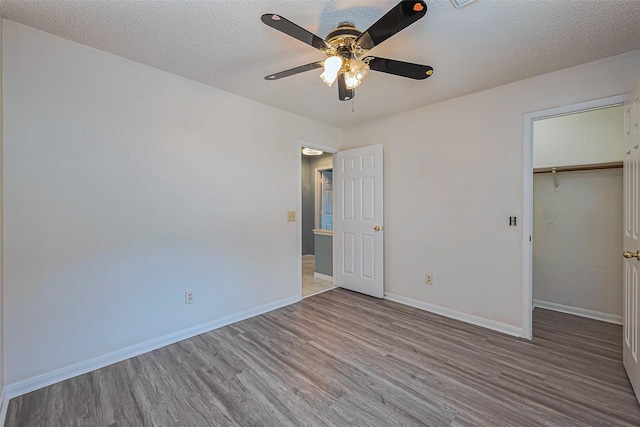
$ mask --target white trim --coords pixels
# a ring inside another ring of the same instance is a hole
[[[322,235],[333,236],[333,230],[315,229],[313,229],[314,234],[318,235]]]
[[[339,151],[336,147],[327,146],[314,143],[302,140],[298,140],[298,147],[299,145],[298,153],[301,157],[301,150],[303,147],[307,147],[320,150],[330,154],[334,154]]]
[[[316,272],[314,272],[314,277],[320,279],[333,283],[333,277],[328,275],[323,274]]]
[[[533,283],[533,254],[531,236],[533,236],[533,122],[542,119],[615,106],[623,104],[628,94],[621,94],[610,97],[537,111],[524,114],[523,174],[523,218],[522,245],[523,249],[522,276],[522,338],[532,339]]]
[[[7,413],[9,401],[9,399],[6,393],[6,387],[3,387],[0,393],[0,426],[4,426],[5,424]]]
[[[532,249],[533,221],[532,217],[533,213],[533,117],[529,114],[524,115],[523,181],[522,246],[523,250],[522,291],[522,325],[523,337],[530,340],[532,339],[532,285],[533,281],[532,272],[532,260],[533,254]]]
[[[320,294],[337,288],[337,286],[333,285],[335,286],[319,291],[315,292],[315,293],[304,296],[303,299]]]
[[[623,323],[623,319],[621,315],[617,315],[595,311],[587,309],[575,307],[554,303],[538,300],[533,300],[534,307],[551,310],[564,313],[611,323],[622,325]]]
[[[300,298],[296,295],[235,314],[179,331],[125,348],[63,368],[5,386],[6,398],[10,399],[39,389],[113,364],[194,336],[202,334],[236,322],[260,315],[285,306],[299,302]]]
[[[523,332],[522,328],[464,313],[458,311],[443,307],[406,297],[391,293],[385,293],[385,299],[396,302],[433,313],[458,320],[505,334],[517,337],[523,337]]]
[[[531,117],[533,121],[537,120],[583,112],[607,108],[624,104],[624,102],[628,94],[625,93],[605,98],[588,101],[569,105],[556,107],[548,109],[527,113],[524,115]]]

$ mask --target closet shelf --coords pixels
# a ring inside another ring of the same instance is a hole
[[[587,171],[589,170],[612,169],[623,168],[623,161],[617,162],[601,163],[595,164],[575,165],[554,167],[534,168],[533,171],[534,174],[546,173],[559,172]]]

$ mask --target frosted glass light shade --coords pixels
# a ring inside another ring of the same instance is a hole
[[[331,56],[324,61],[324,71],[320,77],[329,87],[334,83],[343,64],[343,59],[339,56]]]
[[[361,82],[367,75],[370,69],[369,65],[363,61],[358,59],[353,59],[350,63],[350,70],[355,76]]]
[[[331,56],[324,61],[324,70],[328,72],[335,73],[337,74],[341,68],[343,64],[343,60],[342,57],[338,56]]]
[[[338,73],[329,73],[325,70],[320,76],[321,80],[322,79],[330,88],[337,78]]]
[[[345,74],[345,80],[346,88],[349,89],[354,89],[360,85],[361,84],[361,80],[359,80],[353,72],[348,72],[346,73]]]

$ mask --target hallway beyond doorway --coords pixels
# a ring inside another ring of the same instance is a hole
[[[302,255],[302,296],[303,298],[327,291],[336,287],[334,284],[328,281],[314,277],[315,267],[315,255]]]

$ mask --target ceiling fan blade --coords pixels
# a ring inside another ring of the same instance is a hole
[[[350,100],[355,97],[355,89],[347,89],[346,84],[345,77],[344,73],[340,73],[337,78],[338,82],[339,94],[339,99],[342,101],[346,101]]]
[[[427,6],[425,2],[421,0],[409,0],[402,1],[393,8],[358,37],[356,44],[365,49],[371,49],[423,17],[427,11]]]
[[[433,68],[430,66],[376,57],[369,57],[364,58],[365,62],[369,59],[368,64],[371,70],[382,72],[399,76],[420,80],[425,79],[431,76],[433,72]]]
[[[287,70],[265,76],[265,80],[275,80],[290,76],[304,72],[323,67],[323,61],[319,61],[317,62],[311,63],[303,65]]]
[[[264,14],[261,18],[263,23],[290,36],[320,50],[324,50],[331,49],[331,46],[321,38],[279,15],[275,14]]]

